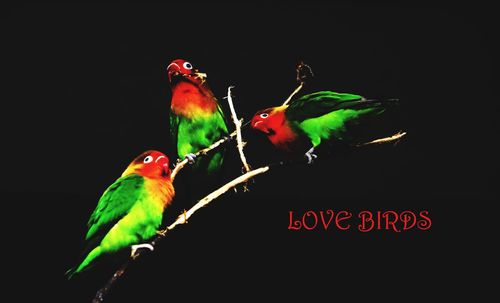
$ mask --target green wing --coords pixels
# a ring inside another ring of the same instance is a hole
[[[222,109],[220,105],[217,105],[217,111],[219,112],[221,119],[221,120],[219,123],[219,128],[220,128],[223,135],[228,135],[229,133],[228,134],[227,124],[227,120]]]
[[[384,112],[386,107],[391,104],[397,105],[399,99],[372,100],[366,99],[359,95],[326,91],[322,91],[307,95],[291,102],[285,113],[286,117],[290,121],[308,136],[313,146],[318,146],[322,140],[333,138],[340,140],[350,139],[352,132],[346,133],[346,124],[358,124],[366,117],[372,117]]]
[[[170,132],[172,140],[173,145],[177,150],[178,138],[178,130],[180,121],[179,120],[179,116],[175,115],[171,110],[170,115]]]
[[[104,236],[112,226],[127,214],[137,200],[139,195],[143,188],[144,181],[143,177],[135,174],[122,177],[115,181],[104,193],[100,199],[96,208],[90,217],[88,224],[89,229],[86,236],[86,240],[92,240],[100,235]]]
[[[177,151],[177,156],[181,158],[190,153],[195,153],[209,146],[220,139],[228,135],[227,125],[221,108],[218,104],[216,111],[209,115],[201,115],[190,118],[180,115],[170,114],[170,120],[171,136]],[[223,159],[223,152],[218,152],[211,155],[205,156],[196,162],[193,168],[200,171],[207,170],[211,172],[217,171],[221,167]]]
[[[286,111],[286,115],[289,120],[299,122],[304,120],[321,116],[340,109],[360,109],[373,106],[373,100],[365,100],[362,96],[353,94],[343,93],[338,93],[330,91],[322,91],[306,95],[292,101]]]

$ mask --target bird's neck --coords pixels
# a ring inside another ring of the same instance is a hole
[[[196,85],[190,82],[181,81],[174,86],[172,90],[172,97],[171,108],[174,113],[178,115],[182,115],[187,117],[208,115],[214,113],[217,108],[216,100],[211,91],[203,85]]]
[[[154,196],[157,204],[164,209],[166,207],[171,203],[175,193],[170,177],[166,178],[145,178],[145,186],[146,190],[150,193],[153,198]]]
[[[285,116],[285,110],[279,110],[274,113],[272,117],[268,124],[271,130],[272,128],[272,133],[268,135],[269,140],[277,147],[281,149],[288,150],[290,145],[297,139],[297,134],[294,132]]]

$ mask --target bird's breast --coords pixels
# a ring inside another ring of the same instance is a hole
[[[173,91],[172,96],[171,109],[175,114],[185,116],[189,118],[210,115],[214,113],[217,109],[217,102],[211,93],[203,93],[201,89],[189,83],[179,83]]]
[[[148,178],[145,182],[145,188],[152,202],[157,205],[163,209],[172,203],[173,198],[175,194],[175,191],[171,182],[170,179],[160,178]]]

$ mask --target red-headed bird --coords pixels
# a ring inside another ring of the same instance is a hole
[[[98,259],[104,255],[112,254],[131,246],[134,252],[135,245],[147,241],[155,235],[162,222],[164,210],[172,201],[175,193],[170,177],[169,158],[159,151],[150,150],[143,153],[133,160],[118,179],[106,189],[99,201],[88,222],[88,231],[85,238],[89,246],[89,252],[79,265],[69,270],[66,274],[70,278],[74,275],[92,267]]]
[[[218,140],[228,135],[227,127],[222,110],[208,85],[206,81],[206,74],[201,73],[196,70],[191,63],[181,59],[177,59],[170,63],[167,68],[168,77],[172,91],[170,119],[170,129],[172,138],[177,150],[178,157],[182,159],[187,156],[191,160],[194,153],[209,146]],[[194,164],[195,170],[203,170],[210,174],[219,170],[223,162],[223,152],[217,152],[210,155],[205,156]]]
[[[353,124],[360,123],[364,117],[375,116],[384,111],[387,105],[396,103],[397,99],[379,100],[369,100],[359,95],[326,91],[319,91],[293,100],[287,105],[269,108],[257,112],[251,120],[252,128],[263,132],[277,149],[287,152],[303,152],[310,148],[305,154],[309,163],[317,156],[313,152],[323,141],[332,140],[351,142],[356,140],[348,130],[347,124]]]

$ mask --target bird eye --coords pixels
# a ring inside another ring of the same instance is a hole
[[[149,156],[145,157],[143,161],[143,163],[148,163],[152,162],[153,158],[150,154]]]
[[[263,119],[268,118],[269,114],[267,113],[264,113],[260,114],[260,117],[263,118]]]
[[[188,62],[184,62],[183,67],[186,69],[191,70],[193,68],[192,64]]]

